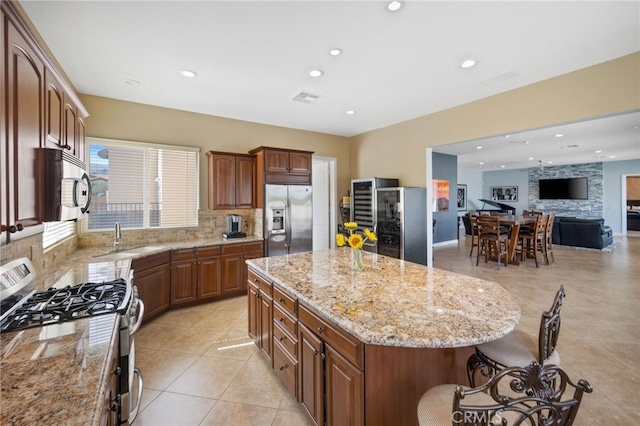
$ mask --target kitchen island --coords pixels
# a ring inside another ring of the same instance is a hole
[[[465,364],[475,345],[500,338],[513,330],[520,319],[520,308],[509,292],[498,284],[379,255],[363,252],[364,272],[351,271],[350,248],[328,250],[249,260],[249,328],[250,334],[289,391],[294,394],[315,422],[376,425],[401,424],[417,424],[416,409],[419,398],[428,389],[442,383],[467,383]]]

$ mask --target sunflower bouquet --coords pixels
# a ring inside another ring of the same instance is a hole
[[[362,270],[362,259],[361,254],[364,243],[368,240],[377,241],[377,237],[375,233],[366,228],[364,230],[364,235],[357,232],[357,228],[358,226],[356,222],[344,222],[344,227],[348,232],[348,237],[341,233],[336,235],[336,242],[339,247],[347,245],[347,243],[352,250],[352,267],[358,270]]]

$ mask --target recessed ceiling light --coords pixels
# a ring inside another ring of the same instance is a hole
[[[483,147],[481,146],[476,146],[476,149],[479,150],[483,149]]]
[[[596,154],[603,152],[601,150],[597,150],[593,152],[597,153]]]
[[[128,80],[125,80],[125,84],[132,86],[140,86],[141,84],[140,82],[135,80],[130,79],[126,79]]]
[[[195,71],[189,70],[182,70],[181,73],[181,75],[188,78],[192,78],[197,76],[197,74]]]
[[[551,164],[553,163],[553,161],[549,161],[546,163]]]
[[[484,165],[484,162],[479,162],[480,165]]]
[[[395,12],[399,10],[403,7],[403,2],[401,1],[392,1],[387,4],[387,10],[391,12]]]
[[[556,134],[555,137],[558,138],[563,137],[563,134]]]
[[[478,63],[474,60],[472,59],[468,59],[466,60],[460,64],[460,67],[463,68],[470,68],[476,65]]]
[[[528,160],[534,160],[534,157],[529,157]]]
[[[347,110],[346,113],[348,115],[353,115],[357,112],[354,110]]]
[[[338,48],[334,48],[330,50],[329,53],[332,56],[338,56],[342,54],[342,50]]]
[[[612,155],[608,157],[611,159],[615,158],[615,155]]]
[[[325,73],[321,70],[319,69],[315,69],[311,71],[310,70],[309,75],[312,77],[319,77],[323,75]]]

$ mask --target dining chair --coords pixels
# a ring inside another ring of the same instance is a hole
[[[558,341],[561,322],[560,312],[565,295],[564,285],[561,285],[555,296],[551,309],[542,314],[537,338],[521,330],[517,329],[503,337],[499,339],[475,346],[475,353],[470,356],[467,362],[467,372],[470,385],[475,387],[475,376],[478,372],[485,377],[491,377],[508,366],[524,366],[534,361],[544,365],[552,364],[560,365],[560,356],[556,349]]]
[[[546,264],[549,265],[550,263],[549,257],[553,263],[555,261],[553,251],[552,237],[553,233],[553,228],[555,220],[555,214],[551,213],[548,215],[545,234],[545,246],[544,253]]]
[[[498,269],[500,269],[501,257],[504,256],[506,267],[509,261],[508,257],[509,249],[509,229],[500,226],[500,220],[499,216],[481,215],[476,220],[478,239],[478,249],[476,261],[476,267],[479,263],[480,254],[484,254],[486,264],[491,250],[493,256],[497,256]]]
[[[478,242],[477,225],[476,221],[479,215],[478,213],[473,212],[469,212],[468,215],[470,224],[471,232],[471,248],[469,256],[471,257],[472,256],[474,247],[478,247]]]
[[[521,227],[518,236],[518,241],[516,251],[520,256],[521,261],[526,261],[526,258],[533,257],[535,262],[536,267],[539,267],[537,254],[539,250],[544,255],[543,247],[546,243],[546,231],[547,217],[540,215],[530,215],[537,217],[533,227],[525,228]]]
[[[459,385],[447,384],[437,386],[430,389],[422,395],[417,407],[418,422],[420,426],[449,425],[477,426],[508,425],[541,425],[568,426],[574,423],[584,393],[591,393],[594,389],[585,379],[574,383],[563,369],[556,365],[542,365],[534,361],[527,365],[510,367],[503,370],[484,384],[476,388],[467,388]],[[568,393],[573,388],[573,394]]]

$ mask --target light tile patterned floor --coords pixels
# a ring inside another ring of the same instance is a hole
[[[517,267],[502,267],[499,272],[493,263],[475,265],[475,257],[469,258],[469,238],[461,234],[460,243],[435,248],[435,267],[498,282],[512,292],[522,309],[522,318],[518,327],[536,335],[541,313],[548,308],[557,289],[564,283],[567,294],[563,308],[559,348],[562,365],[573,379],[586,379],[594,386],[594,392],[585,396],[575,425],[640,425],[640,297],[640,238],[616,239],[619,245],[611,252],[555,246],[556,263],[536,269],[532,259]],[[145,384],[142,408],[134,426],[185,425],[310,425],[295,400],[289,396],[253,345],[247,337],[247,309],[245,296],[188,308],[171,311],[141,328],[135,339],[137,363],[143,372]]]

